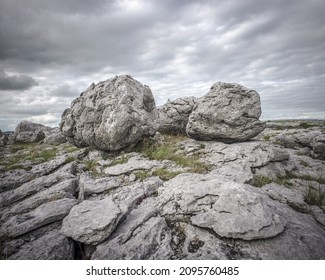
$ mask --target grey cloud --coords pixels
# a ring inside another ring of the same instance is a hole
[[[261,92],[263,116],[270,118],[280,116],[299,117],[302,112],[323,116],[325,69],[325,18],[323,14],[325,2],[320,0],[276,0],[272,1],[254,0],[231,1],[227,0],[179,1],[151,1],[147,0],[129,1],[116,0],[106,1],[67,0],[50,1],[32,0],[28,1],[16,0],[2,0],[0,4],[0,66],[14,73],[25,73],[38,79],[44,86],[38,93],[39,102],[31,102],[25,95],[17,109],[31,116],[35,109],[35,114],[56,113],[68,106],[72,100],[92,82],[97,82],[119,74],[130,74],[151,87],[158,104],[167,100],[186,95],[200,96],[206,93],[211,84],[217,81],[237,82]],[[35,96],[35,87],[25,91],[27,95]],[[3,113],[15,114],[6,109],[6,100]],[[37,111],[37,106],[43,106],[44,112]]]
[[[25,90],[30,88],[38,84],[32,77],[25,75],[8,75],[4,72],[5,71],[0,69],[0,90]]]

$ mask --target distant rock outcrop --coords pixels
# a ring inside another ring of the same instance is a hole
[[[40,124],[28,121],[23,121],[18,124],[15,130],[13,137],[13,142],[18,143],[33,143],[42,141],[47,144],[54,145],[58,145],[67,142],[66,138],[62,134],[58,128],[54,128],[50,127]]]
[[[247,140],[259,134],[265,128],[265,124],[259,120],[261,113],[261,108],[259,95],[256,91],[248,89],[238,84],[217,82],[213,85],[208,93],[197,100],[189,119],[186,129],[187,134],[191,137],[197,140],[217,140],[225,142],[235,142]]]
[[[169,101],[164,105],[158,109],[159,113],[160,125],[158,131],[162,133],[175,134],[180,134],[178,133],[185,134],[186,132],[186,127],[190,113],[191,113],[195,104],[196,97],[187,97],[183,98],[179,98],[175,100]]]
[[[154,135],[158,127],[158,114],[153,96],[149,87],[143,85],[128,75],[122,75],[97,84],[93,84],[78,98],[73,101],[71,107],[65,110],[62,116],[61,125],[61,131],[68,139],[72,143],[80,147],[90,146],[102,150],[113,151],[120,150],[135,144],[143,138]]]
[[[5,133],[0,130],[0,147],[5,146],[8,141],[8,137]]]
[[[18,124],[18,125],[15,130],[14,137],[13,137],[15,142],[20,143],[29,143],[38,142],[44,139],[45,137],[45,131],[50,131],[51,129],[52,128],[46,126],[28,121],[23,121]]]

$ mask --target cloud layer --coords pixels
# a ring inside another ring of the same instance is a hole
[[[321,0],[268,1],[264,0],[221,1],[177,1],[121,0],[111,1],[61,0],[53,1],[31,0],[27,2],[20,0],[2,0],[0,4],[0,64],[3,70],[0,74],[0,129],[13,129],[21,119],[29,119],[52,125],[58,125],[61,113],[91,82],[98,82],[120,74],[129,74],[151,88],[158,104],[177,97],[190,95],[199,96],[205,94],[213,83],[218,81],[237,82],[260,92],[264,119],[283,118],[325,118],[325,94],[323,88],[325,80],[325,16],[325,2]]]

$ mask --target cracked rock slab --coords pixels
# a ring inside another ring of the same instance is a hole
[[[13,216],[1,226],[0,231],[0,236],[4,236],[15,237],[19,236],[43,226],[63,219],[69,212],[72,207],[77,204],[77,199],[72,199],[65,198],[58,200],[49,202],[38,207],[34,210],[30,212],[21,215]]]
[[[222,177],[212,177],[207,175],[189,174],[182,174],[169,181],[164,189],[164,194],[162,194],[169,203],[165,205],[163,210],[165,214],[190,215],[192,224],[203,228],[212,229],[216,234],[222,237],[247,240],[262,239],[269,238],[277,235],[283,231],[286,223],[277,213],[276,206],[277,202],[273,201],[261,191],[248,185],[231,182]]]
[[[132,172],[136,170],[149,170],[161,164],[159,161],[153,160],[144,159],[144,158],[137,156],[130,158],[127,163],[121,164],[119,164],[106,168],[104,172],[109,175],[114,176],[116,176]]]
[[[61,231],[63,234],[72,238],[77,241],[88,244],[97,244],[108,238],[122,218],[123,218],[127,211],[127,206],[115,204],[110,196],[104,199],[99,201],[90,201],[86,200],[72,208],[68,216],[63,221]]]
[[[20,248],[18,252],[10,256],[9,259],[16,260],[72,260],[74,256],[74,247],[73,242],[58,232],[54,231],[47,234],[29,243],[25,244]]]

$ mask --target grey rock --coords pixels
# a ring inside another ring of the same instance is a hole
[[[10,237],[15,237],[19,236],[43,226],[63,219],[69,212],[72,207],[79,202],[75,199],[71,199],[65,198],[63,199],[57,200],[49,202],[38,207],[34,210],[30,212],[21,215],[13,216],[1,226],[0,231],[0,236],[3,237],[7,236]]]
[[[113,166],[107,167],[104,171],[104,173],[112,176],[116,176],[132,172],[136,170],[149,170],[161,164],[159,161],[155,160],[151,160],[144,158],[140,156],[134,156],[129,159],[128,162],[122,164],[118,164]]]
[[[196,97],[185,97],[183,98],[179,98],[172,101],[168,100],[166,104],[159,108],[158,109],[159,113],[160,125],[158,131],[162,133],[173,134],[186,134],[186,127],[190,113],[191,113],[195,104]]]
[[[18,143],[29,143],[38,142],[44,139],[45,137],[45,132],[51,130],[51,128],[43,125],[27,121],[23,121],[18,124],[18,125],[15,130],[14,136],[14,141]]]
[[[259,95],[256,91],[248,89],[240,85],[236,84],[224,83],[218,82],[213,85],[208,93],[197,100],[192,112],[189,117],[188,123],[186,129],[186,133],[191,137],[198,140],[219,140],[225,142],[235,142],[248,140],[259,134],[265,128],[265,124],[259,120],[261,113],[261,108]]]
[[[63,154],[65,155],[58,156],[53,159],[43,163],[36,165],[34,165],[30,171],[32,173],[38,176],[42,176],[47,175],[53,172],[61,167],[66,163],[69,156],[68,154]]]
[[[181,174],[166,183],[162,190],[166,193],[167,201],[173,198],[174,202],[169,202],[164,209],[164,214],[174,214],[191,215],[191,223],[200,227],[212,229],[217,234],[223,237],[247,240],[262,239],[273,237],[277,235],[283,231],[286,221],[279,216],[276,209],[277,203],[271,200],[259,190],[248,185],[240,184],[231,181],[227,181],[222,177],[211,177],[194,174]]]
[[[44,144],[53,145],[59,145],[64,143],[68,141],[66,139],[64,136],[61,132],[59,128],[53,128],[47,133],[46,134],[45,138],[43,141]]]
[[[5,133],[0,130],[0,147],[2,147],[6,145],[8,141],[8,137]]]
[[[1,219],[6,220],[15,215],[31,211],[42,204],[52,201],[65,198],[69,198],[73,199],[75,194],[76,186],[76,179],[69,179],[62,182],[58,183],[35,194],[31,196],[29,196],[25,199],[11,207],[10,210],[6,211],[3,215]]]
[[[325,212],[319,207],[315,205],[314,205],[310,206],[310,208],[312,213],[312,217],[313,216],[315,220],[324,226],[325,226]]]
[[[122,185],[122,181],[120,178],[114,177],[108,177],[98,178],[96,179],[91,176],[89,172],[87,172],[80,175],[79,184],[79,197],[82,199],[89,196],[93,194],[97,194],[105,192],[107,192]]]
[[[112,259],[119,260],[123,259],[146,260],[150,259],[154,260],[161,259],[168,259],[172,255],[172,251],[170,247],[171,236],[166,223],[164,219],[157,217],[151,217],[150,219],[143,221],[138,227],[132,228],[131,236],[130,237],[132,241],[127,242],[119,236],[113,239],[103,243],[97,246],[96,250],[92,256],[92,260],[101,259]]]
[[[18,252],[10,256],[9,259],[14,260],[72,260],[74,257],[74,247],[73,242],[58,232],[54,231],[47,234],[34,241],[27,243],[20,247]]]
[[[109,197],[99,201],[84,201],[72,208],[70,213],[63,221],[61,231],[64,235],[68,236],[80,242],[88,244],[97,244],[108,238],[127,211],[127,207],[122,205],[115,204],[112,199]]]
[[[35,178],[34,174],[28,171],[21,169],[14,169],[16,170],[12,170],[5,172],[0,172],[0,193],[15,189],[16,188],[29,181],[30,181]],[[2,204],[0,202],[0,209]],[[0,200],[1,202],[1,198],[0,196]]]
[[[297,211],[305,213],[310,211],[309,207],[307,203],[305,203],[303,195],[298,193],[283,186],[279,185],[275,183],[271,183],[264,186],[262,188],[272,199],[288,204],[290,207]]]
[[[286,162],[289,158],[289,154],[283,147],[275,147],[273,144],[253,141],[245,143],[240,143],[226,144],[218,142],[204,142],[205,148],[201,157],[205,162],[209,163],[212,167],[211,174],[222,175],[230,180],[233,180],[239,183],[249,182],[254,176],[253,170],[256,170],[277,162]]]
[[[153,96],[149,87],[143,85],[126,74],[125,76],[118,76],[96,85],[92,85],[76,99],[72,103],[71,108],[65,110],[63,114],[60,127],[62,132],[72,144],[83,147],[89,146],[103,150],[114,151],[129,147],[139,142],[142,138],[154,135],[159,125],[158,120],[158,114]]]
[[[35,179],[26,183],[15,189],[4,192],[0,194],[0,203],[1,207],[4,207],[21,200],[28,196],[32,195],[49,187],[55,184],[64,180],[70,179],[75,176],[66,172],[62,172],[58,171],[47,176],[43,176]]]

